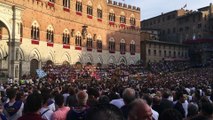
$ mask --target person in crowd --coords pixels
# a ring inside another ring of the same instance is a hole
[[[171,109],[167,109],[163,111],[159,118],[159,120],[183,120],[182,117],[181,113],[178,111],[172,108]]]
[[[129,106],[132,101],[134,101],[134,100],[136,97],[135,90],[131,88],[126,88],[123,92],[122,97],[124,101],[125,104],[122,108],[121,106],[121,110],[126,120],[128,118],[128,114],[129,112],[130,106]]]
[[[4,103],[3,112],[6,115],[7,119],[12,120],[16,120],[20,117],[22,116],[22,112],[24,107],[24,103],[21,100],[17,101],[16,102],[16,98],[17,90],[12,88],[10,88],[6,90],[7,96],[9,99],[9,103],[8,101],[5,105]]]
[[[69,113],[68,111],[67,116],[66,120],[85,120],[87,113],[89,109],[89,106],[87,105],[88,95],[85,91],[79,91],[76,96],[77,98],[78,105],[75,107],[71,107]]]
[[[144,100],[140,99],[135,99],[130,105],[130,110],[128,116],[128,120],[153,120],[152,116],[152,112],[151,108]]]
[[[160,97],[158,95],[154,95],[153,100],[153,102],[152,109],[159,113],[160,113],[161,109],[160,105],[161,101]]]
[[[101,120],[125,120],[122,113],[119,108],[118,108],[115,106],[111,104],[98,104],[100,105],[93,106],[88,112],[87,117],[86,115],[86,120],[98,120],[96,119]]]
[[[43,105],[40,111],[40,113],[43,119],[44,118],[46,120],[51,120],[51,119],[53,112],[52,110],[48,108],[48,101],[50,98],[50,90],[47,88],[43,88],[41,91],[41,93],[43,101]]]
[[[182,118],[185,118],[185,111],[182,104],[185,102],[185,98],[183,92],[182,91],[178,91],[176,94],[177,102],[174,106],[174,108],[180,112],[182,116]]]
[[[161,102],[160,103],[160,107],[158,112],[159,112],[160,115],[164,110],[173,108],[173,102],[169,100],[169,98],[171,95],[170,91],[169,90],[165,90],[163,93]]]
[[[65,107],[64,104],[64,99],[63,95],[59,94],[55,96],[55,102],[58,107],[57,111],[55,111],[52,115],[52,119],[50,120],[66,120],[66,118],[67,114],[70,109],[69,107]]]
[[[188,108],[188,110],[187,119],[193,118],[192,117],[197,115],[199,111],[198,105],[194,103],[189,103]]]
[[[67,98],[66,102],[66,106],[73,107],[77,106],[77,102],[75,89],[71,87],[69,89],[69,96]]]
[[[93,88],[88,88],[87,91],[88,95],[88,99],[87,103],[89,106],[93,106],[97,104],[98,102],[99,93],[97,89]]]
[[[42,99],[41,95],[37,93],[32,93],[34,94],[31,94],[27,97],[26,102],[24,106],[24,112],[23,117],[22,115],[19,119],[18,117],[18,120],[46,120],[42,118],[39,111],[40,111],[40,110],[42,106]]]
[[[143,100],[145,100],[147,104],[151,107],[152,105],[153,99],[150,95],[146,94],[144,95],[143,96]],[[158,120],[159,116],[159,113],[156,111],[152,109],[152,116],[153,120]]]

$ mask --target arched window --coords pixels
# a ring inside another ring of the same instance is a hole
[[[62,37],[63,44],[65,44],[69,45],[70,43],[70,35],[68,30],[66,28],[63,33],[63,39]]]
[[[47,29],[46,37],[47,41],[48,42],[52,42],[53,44],[54,40],[54,32],[52,31],[54,31],[52,26],[50,24]]]
[[[98,19],[102,19],[103,15],[102,17],[103,12],[102,14],[102,9],[100,5],[99,4],[97,11],[97,17]]]
[[[111,8],[109,15],[109,21],[111,22],[115,22],[115,14],[113,10]]]
[[[135,26],[136,24],[135,16],[132,14],[130,17],[130,24],[131,26]]]
[[[126,50],[126,44],[124,39],[123,38],[120,42],[120,52],[121,54],[125,54]]]
[[[120,16],[120,23],[122,24],[126,24],[126,17],[124,12],[122,12]]]
[[[86,47],[87,45],[87,50],[90,51],[92,50],[93,44],[92,38],[90,34],[88,34],[87,38]]]
[[[35,21],[34,21],[31,28],[31,38],[35,40],[39,40],[40,36],[40,32],[38,23]]]
[[[77,32],[77,34],[75,40],[75,46],[80,47],[82,46],[82,38],[80,32]]]
[[[136,50],[135,41],[132,40],[130,44],[130,53],[131,55],[135,55]]]
[[[76,3],[76,12],[82,12],[82,2],[79,0],[77,0]]]
[[[92,16],[93,14],[93,9],[91,1],[89,1],[87,7],[87,15],[88,15]]]
[[[110,38],[109,43],[109,52],[111,53],[115,53],[115,40],[112,38]]]
[[[70,0],[63,0],[63,4],[64,8],[70,8]]]
[[[97,41],[97,50],[98,52],[102,52],[102,41],[100,36],[98,36]]]

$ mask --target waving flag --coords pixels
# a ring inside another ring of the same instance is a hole
[[[39,78],[43,78],[43,77],[47,76],[47,73],[45,72],[41,69],[37,69],[36,72]]]

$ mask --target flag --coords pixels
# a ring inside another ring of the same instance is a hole
[[[187,4],[186,4],[182,7],[185,8],[187,7]]]
[[[45,72],[41,69],[37,69],[36,72],[39,78],[43,78],[43,77],[47,76],[47,73]]]

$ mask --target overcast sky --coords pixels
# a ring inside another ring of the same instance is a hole
[[[141,18],[142,20],[146,19],[159,15],[163,12],[164,13],[171,11],[176,10],[181,8],[187,4],[187,5],[186,9],[191,10],[197,10],[199,8],[209,5],[211,3],[213,3],[213,0],[114,0],[116,1],[132,5],[134,5],[141,8]]]

